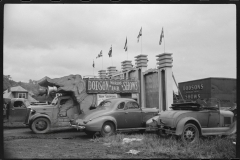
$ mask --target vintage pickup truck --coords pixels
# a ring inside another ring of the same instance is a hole
[[[4,98],[3,101],[3,122],[9,122],[11,123],[16,122],[20,122],[24,123],[26,121],[27,115],[27,114],[30,110],[29,105],[30,107],[30,103],[27,99],[21,98],[16,98],[8,99]]]
[[[152,118],[147,121],[147,126],[148,130],[155,130],[162,137],[170,135],[176,135],[177,137],[181,137],[182,141],[188,143],[193,143],[198,141],[200,136],[220,135],[225,136],[230,135],[236,133],[236,117],[235,119],[236,114],[234,114],[236,107],[232,110],[221,110],[219,100],[215,99],[210,99],[206,100],[199,100],[192,102],[178,103],[172,104],[171,110],[160,112],[159,115]]]
[[[35,133],[47,133],[51,128],[62,127],[69,127],[69,123],[70,119],[74,118],[75,113],[77,115],[81,113],[79,109],[79,104],[75,101],[71,95],[64,95],[60,96],[56,96],[51,103],[52,104],[46,105],[31,105],[31,110],[28,110],[28,117],[25,122],[26,125]]]

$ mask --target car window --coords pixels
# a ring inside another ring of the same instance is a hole
[[[99,104],[98,108],[103,108],[112,106],[111,105],[111,101],[103,101]]]
[[[126,102],[121,102],[118,106],[117,108],[120,109],[124,109],[125,103]]]
[[[137,103],[135,102],[128,102],[126,105],[126,109],[139,109],[139,107]]]
[[[13,106],[17,108],[26,108],[25,104],[21,101],[15,101]]]

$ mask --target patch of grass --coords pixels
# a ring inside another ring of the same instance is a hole
[[[185,144],[179,140],[173,137],[167,138],[161,138],[155,134],[151,134],[145,133],[147,134],[118,134],[111,136],[107,137],[103,137],[97,138],[98,142],[106,143],[111,144],[107,151],[110,153],[121,154],[127,156],[136,157],[165,158],[192,158],[196,159],[215,158],[219,158],[223,159],[230,158],[235,158],[236,154],[236,146],[232,143],[233,139],[229,138],[230,137],[224,138],[217,137],[210,139],[209,138],[201,139],[198,143],[192,144]],[[139,138],[143,141],[134,141],[130,143],[123,144],[123,138]],[[125,153],[132,149],[140,151],[137,155],[130,155]]]

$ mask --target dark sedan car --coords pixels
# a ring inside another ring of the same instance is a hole
[[[99,106],[95,109],[89,111],[80,115],[77,119],[71,121],[71,126],[81,130],[85,131],[86,134],[90,135],[94,134],[99,131],[102,136],[106,136],[111,135],[117,131],[125,131],[140,130],[145,131],[146,127],[146,121],[151,118],[158,114],[158,109],[154,108],[141,108],[135,100],[127,98],[114,98],[112,99],[108,99],[101,102]]]

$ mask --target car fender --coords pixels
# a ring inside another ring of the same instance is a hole
[[[196,126],[196,124],[199,126],[197,126],[199,130],[199,131],[201,135],[201,126],[197,119],[196,119],[192,117],[186,117],[182,119],[177,123],[176,129],[176,133],[174,134],[179,135],[181,135],[183,131],[183,129],[185,125],[188,121],[192,121],[190,122],[195,123]]]
[[[109,121],[113,122],[116,128],[117,128],[117,122],[115,118],[111,116],[100,116],[102,117],[95,118],[88,122],[86,126],[93,126],[98,128],[101,129],[103,124],[108,121]]]
[[[49,118],[49,116],[45,114],[37,113],[38,114],[34,114],[34,115],[30,117],[29,122],[30,126],[32,122],[37,118],[44,117],[42,118],[47,118],[51,124],[50,116]]]

